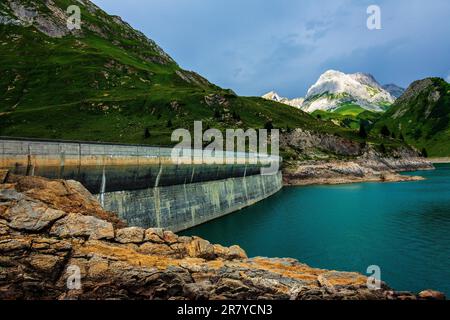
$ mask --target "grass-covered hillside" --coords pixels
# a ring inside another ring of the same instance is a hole
[[[439,78],[428,78],[413,83],[407,90],[383,116],[376,124],[375,128],[372,132],[376,134],[380,133],[399,138],[414,146],[429,156],[450,156],[450,84],[444,80]]]
[[[358,105],[352,103],[348,103],[343,105],[339,108],[333,112],[329,112],[320,110],[313,111],[312,115],[319,119],[326,121],[330,121],[339,126],[356,130],[358,130],[362,124],[368,127],[374,123],[382,116],[382,112],[375,112],[367,110]]]
[[[328,121],[322,121],[295,108],[260,98],[238,97],[233,91],[220,88],[194,72],[184,70],[155,43],[116,16],[110,16],[88,0],[75,1],[81,8],[82,29],[70,31],[66,24],[66,8],[74,2],[67,0],[4,0],[0,5],[0,135],[40,138],[84,140],[165,145],[170,144],[171,131],[176,128],[192,128],[194,120],[202,120],[205,127],[226,128],[254,128],[273,127],[288,130],[300,128],[329,133],[359,141],[363,140],[356,131],[339,127]],[[374,143],[380,144],[379,139],[372,139]]]

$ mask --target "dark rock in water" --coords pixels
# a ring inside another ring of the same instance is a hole
[[[80,185],[71,182],[33,177],[13,177],[8,183],[0,184],[0,299],[238,299],[297,299],[301,300],[334,299],[366,299],[375,300],[398,299],[442,299],[444,295],[431,291],[425,291],[417,296],[411,293],[396,293],[383,284],[381,290],[370,290],[367,286],[367,277],[357,273],[330,271],[312,268],[293,259],[248,258],[243,250],[236,245],[228,248],[210,243],[198,237],[180,237],[171,232],[158,229],[127,228],[110,213],[103,211],[95,199]]]

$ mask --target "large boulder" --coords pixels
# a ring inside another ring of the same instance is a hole
[[[29,201],[22,199],[3,213],[2,215],[8,222],[8,226],[14,229],[32,231],[40,231],[47,227],[56,220],[64,216],[65,212],[53,209],[42,203]]]
[[[190,243],[186,245],[186,249],[189,256],[192,257],[196,257],[206,259],[213,259],[217,256],[216,255],[214,251],[214,247],[209,241],[196,237]]]
[[[29,198],[40,201],[48,205],[49,207],[61,210],[65,212],[78,213],[83,215],[92,216],[112,223],[115,227],[120,228],[126,227],[126,224],[118,218],[115,214],[105,211],[95,197],[79,182],[72,180],[54,180],[33,176],[21,176],[9,174],[6,180],[6,182],[14,186],[15,190]]]
[[[150,228],[145,231],[145,241],[148,241],[156,243],[164,243],[164,230],[160,228]]]
[[[135,227],[128,227],[130,228],[125,228],[117,230],[116,233],[115,240],[120,243],[126,244],[127,243],[142,243],[144,240],[144,236],[145,230],[141,228]]]
[[[114,239],[114,229],[112,224],[103,220],[90,216],[83,216],[75,213],[71,213],[55,223],[51,229],[49,234],[62,238],[79,237],[88,238],[92,240],[109,239]]]

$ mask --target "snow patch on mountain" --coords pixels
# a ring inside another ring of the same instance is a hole
[[[358,105],[367,110],[378,112],[382,112],[395,101],[394,97],[380,85],[372,75],[363,73],[347,74],[339,71],[329,70],[320,76],[317,82],[309,89],[304,102],[301,108],[307,112],[313,112],[317,110],[330,111],[334,111],[343,105],[351,103],[352,104]]]
[[[261,97],[265,99],[285,104],[300,109],[303,104],[304,100],[304,98],[298,98],[290,99],[283,97],[282,97],[277,93],[273,91],[269,92]]]

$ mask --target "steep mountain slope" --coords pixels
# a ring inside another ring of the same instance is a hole
[[[0,135],[155,144],[170,144],[170,136],[174,128],[192,128],[194,120],[203,120],[204,127],[227,128],[260,128],[270,125],[280,128],[301,128],[345,136],[351,139],[358,139],[355,133],[343,130],[329,123],[319,121],[303,112],[284,105],[259,98],[237,97],[233,91],[220,88],[194,72],[184,70],[155,43],[116,16],[110,16],[88,0],[75,1],[81,10],[81,30],[70,31],[65,23],[68,17],[66,10],[74,2],[67,0],[4,0],[0,5]]]
[[[343,106],[351,104],[359,106],[366,110],[377,112],[382,112],[395,101],[394,97],[388,92],[382,88],[372,75],[362,73],[348,74],[333,70],[329,70],[320,76],[319,80],[309,89],[301,110],[312,113],[317,110],[328,111],[333,112]]]
[[[294,107],[299,108],[303,105],[304,99],[305,98],[298,98],[290,99],[282,97],[277,93],[273,91],[269,92],[261,97],[265,99],[285,104]]]
[[[398,137],[403,137],[410,144],[420,149],[425,149],[426,153],[431,156],[450,156],[450,85],[445,80],[438,78],[428,78],[412,83],[406,91],[382,117],[375,127],[374,132],[377,133],[382,132],[385,134],[391,132]]]
[[[398,99],[405,91],[405,89],[394,84],[387,84],[382,86],[382,88],[388,92],[396,99]]]

